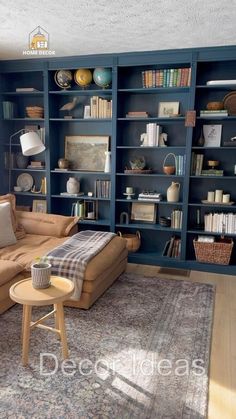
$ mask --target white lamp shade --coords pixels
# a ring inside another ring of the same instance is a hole
[[[32,131],[33,132],[28,132],[20,136],[20,141],[23,155],[28,156],[35,155],[40,153],[45,150],[45,147],[37,133]]]

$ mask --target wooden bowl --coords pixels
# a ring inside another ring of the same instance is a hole
[[[217,101],[214,101],[207,103],[206,107],[208,111],[209,110],[222,110],[224,109],[224,105],[223,102]]]
[[[163,172],[168,175],[174,174],[175,172],[175,166],[163,166]]]

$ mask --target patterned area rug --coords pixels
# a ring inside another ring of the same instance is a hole
[[[22,306],[16,305],[0,317],[0,418],[55,418],[104,419],[147,418],[164,419],[195,418],[206,418],[208,394],[208,373],[214,298],[214,288],[210,285],[178,280],[170,280],[139,276],[132,274],[123,274],[89,311],[65,308],[67,333],[70,352],[70,361],[62,362],[60,355],[60,344],[55,335],[40,329],[33,330],[31,336],[29,366],[25,367],[21,366],[21,344],[20,339]],[[33,312],[36,318],[45,313],[45,309],[36,308]]]

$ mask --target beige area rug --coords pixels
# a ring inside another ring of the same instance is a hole
[[[31,339],[29,367],[21,366],[21,344],[20,337],[22,306],[16,305],[0,317],[0,418],[106,419],[144,418],[161,419],[201,419],[207,416],[209,358],[215,289],[210,285],[178,280],[139,276],[130,273],[122,275],[94,306],[88,311],[69,308],[65,309],[68,340],[70,351],[70,362],[62,363],[59,343],[54,335],[39,329],[32,332]],[[45,309],[35,309],[34,313],[36,317],[45,313]]]

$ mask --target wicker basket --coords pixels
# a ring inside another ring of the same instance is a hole
[[[234,244],[233,240],[230,238],[225,238],[220,241],[216,241],[212,243],[200,242],[195,239],[193,241],[196,259],[198,262],[207,263],[227,265],[229,264],[232,251]]]
[[[117,235],[126,239],[126,246],[129,252],[136,252],[139,248],[141,244],[141,236],[139,231],[136,231],[136,234],[123,234],[119,231],[118,230]]]

